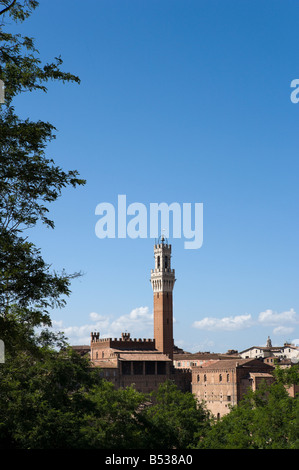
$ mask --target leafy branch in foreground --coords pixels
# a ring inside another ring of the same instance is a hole
[[[43,65],[32,38],[4,31],[8,24],[7,17],[16,21],[24,21],[39,4],[36,0],[13,1],[0,1],[0,12],[2,20],[0,27],[0,78],[5,84],[5,103],[0,106],[0,334],[8,348],[13,348],[18,344],[23,346],[34,343],[34,327],[51,326],[50,309],[64,305],[66,296],[70,295],[70,282],[78,273],[71,274],[51,272],[51,267],[43,260],[40,250],[24,236],[24,231],[35,226],[40,221],[48,227],[54,228],[54,222],[49,217],[49,205],[61,196],[63,189],[70,186],[74,188],[85,184],[76,170],[66,171],[56,165],[53,159],[46,156],[47,145],[55,138],[56,128],[51,124],[42,120],[34,121],[29,118],[22,119],[17,115],[13,102],[15,97],[21,93],[39,91],[47,92],[46,82],[52,81],[81,83],[77,76],[61,70],[62,58],[57,58],[52,62]]]

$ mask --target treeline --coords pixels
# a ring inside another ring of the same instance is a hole
[[[215,422],[202,404],[198,403],[192,393],[182,393],[173,382],[168,381],[161,385],[157,391],[147,395],[138,392],[132,387],[117,390],[113,384],[100,377],[99,370],[90,367],[89,359],[83,358],[67,346],[59,352],[46,346],[40,347],[38,356],[23,352],[8,357],[0,369],[0,449],[160,449],[299,449],[299,397],[293,398],[288,395],[285,385],[298,379],[298,365],[290,370],[280,370],[276,373],[277,381],[274,385],[261,387],[258,391],[249,393],[240,404],[219,421]]]
[[[55,128],[51,123],[19,118],[14,106],[14,98],[25,92],[47,91],[47,81],[81,83],[79,78],[61,69],[63,63],[61,57],[43,66],[32,38],[6,31],[11,21],[24,21],[38,6],[37,0],[0,0],[0,78],[5,84],[5,103],[0,104],[0,339],[5,343],[5,362],[0,364],[0,449],[82,449],[144,449],[231,448],[298,448],[298,398],[289,398],[283,384],[290,379],[287,372],[281,371],[277,374],[277,383],[268,390],[264,389],[249,395],[240,406],[216,424],[203,406],[189,393],[181,393],[171,381],[163,384],[156,393],[146,396],[131,388],[117,389],[99,376],[99,371],[91,368],[88,359],[81,357],[68,346],[63,336],[51,333],[51,310],[55,307],[63,307],[70,292],[70,283],[79,273],[57,273],[45,262],[39,249],[28,238],[28,228],[34,228],[39,221],[49,228],[54,228],[54,223],[49,217],[49,204],[57,199],[65,187],[77,187],[86,183],[75,170],[65,171],[57,166],[52,158],[47,158],[45,152],[48,143],[55,139]],[[298,378],[298,368],[292,368],[292,372]]]
[[[44,350],[38,359],[32,356],[21,354],[15,357],[10,357],[0,371],[1,394],[0,403],[0,448],[51,449],[71,448],[80,449],[132,449],[185,448],[196,443],[196,435],[207,423],[206,414],[201,407],[197,407],[193,395],[180,392],[175,385],[169,382],[162,385],[157,393],[147,397],[130,387],[125,389],[115,389],[114,385],[99,376],[99,370],[91,369],[88,361],[69,348],[62,351]]]

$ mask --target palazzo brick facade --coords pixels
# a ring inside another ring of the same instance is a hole
[[[253,359],[235,359],[231,360],[219,360],[211,364],[192,368],[192,391],[200,403],[204,402],[207,408],[215,417],[219,419],[230,411],[230,406],[237,405],[249,389],[256,390],[262,382],[273,383],[274,378],[271,372],[275,369],[261,360]]]
[[[151,270],[151,282],[153,290],[154,330],[154,339],[132,339],[129,333],[122,333],[121,338],[102,338],[99,333],[91,333],[90,356],[93,366],[99,368],[102,376],[111,381],[117,387],[125,387],[133,384],[138,391],[145,392],[150,392],[157,388],[161,383],[172,379],[182,391],[191,391],[191,371],[183,370],[176,370],[173,366],[173,352],[174,348],[173,335],[173,297],[172,293],[175,281],[175,272],[171,267],[171,245],[165,243],[164,237],[161,237],[160,243],[154,245],[155,268]]]

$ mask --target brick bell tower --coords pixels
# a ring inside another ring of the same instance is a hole
[[[164,236],[162,236],[154,246],[155,268],[151,270],[151,280],[154,296],[154,335],[156,348],[160,351],[167,355],[172,359],[173,357],[173,297],[172,293],[175,281],[175,270],[171,268],[171,245],[165,242]]]

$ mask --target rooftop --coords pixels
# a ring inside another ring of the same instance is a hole
[[[167,355],[160,353],[157,351],[147,351],[143,353],[140,353],[140,351],[133,351],[127,352],[121,351],[118,356],[120,360],[131,361],[164,361],[171,362],[171,360]]]
[[[274,367],[268,365],[261,361],[257,359],[242,359],[236,358],[238,359],[220,360],[219,360],[210,364],[205,365],[204,369],[207,370],[216,370],[214,369],[220,370],[231,369],[242,366],[256,366],[261,367],[265,369],[272,370],[273,368]],[[194,370],[201,369],[200,365],[197,367],[193,367]]]
[[[237,358],[240,356],[237,354],[233,355],[217,353],[201,352],[203,353],[200,352],[196,353],[178,353],[173,356],[173,360],[176,361],[197,360],[195,359],[201,360],[205,360],[218,359],[220,360]]]

